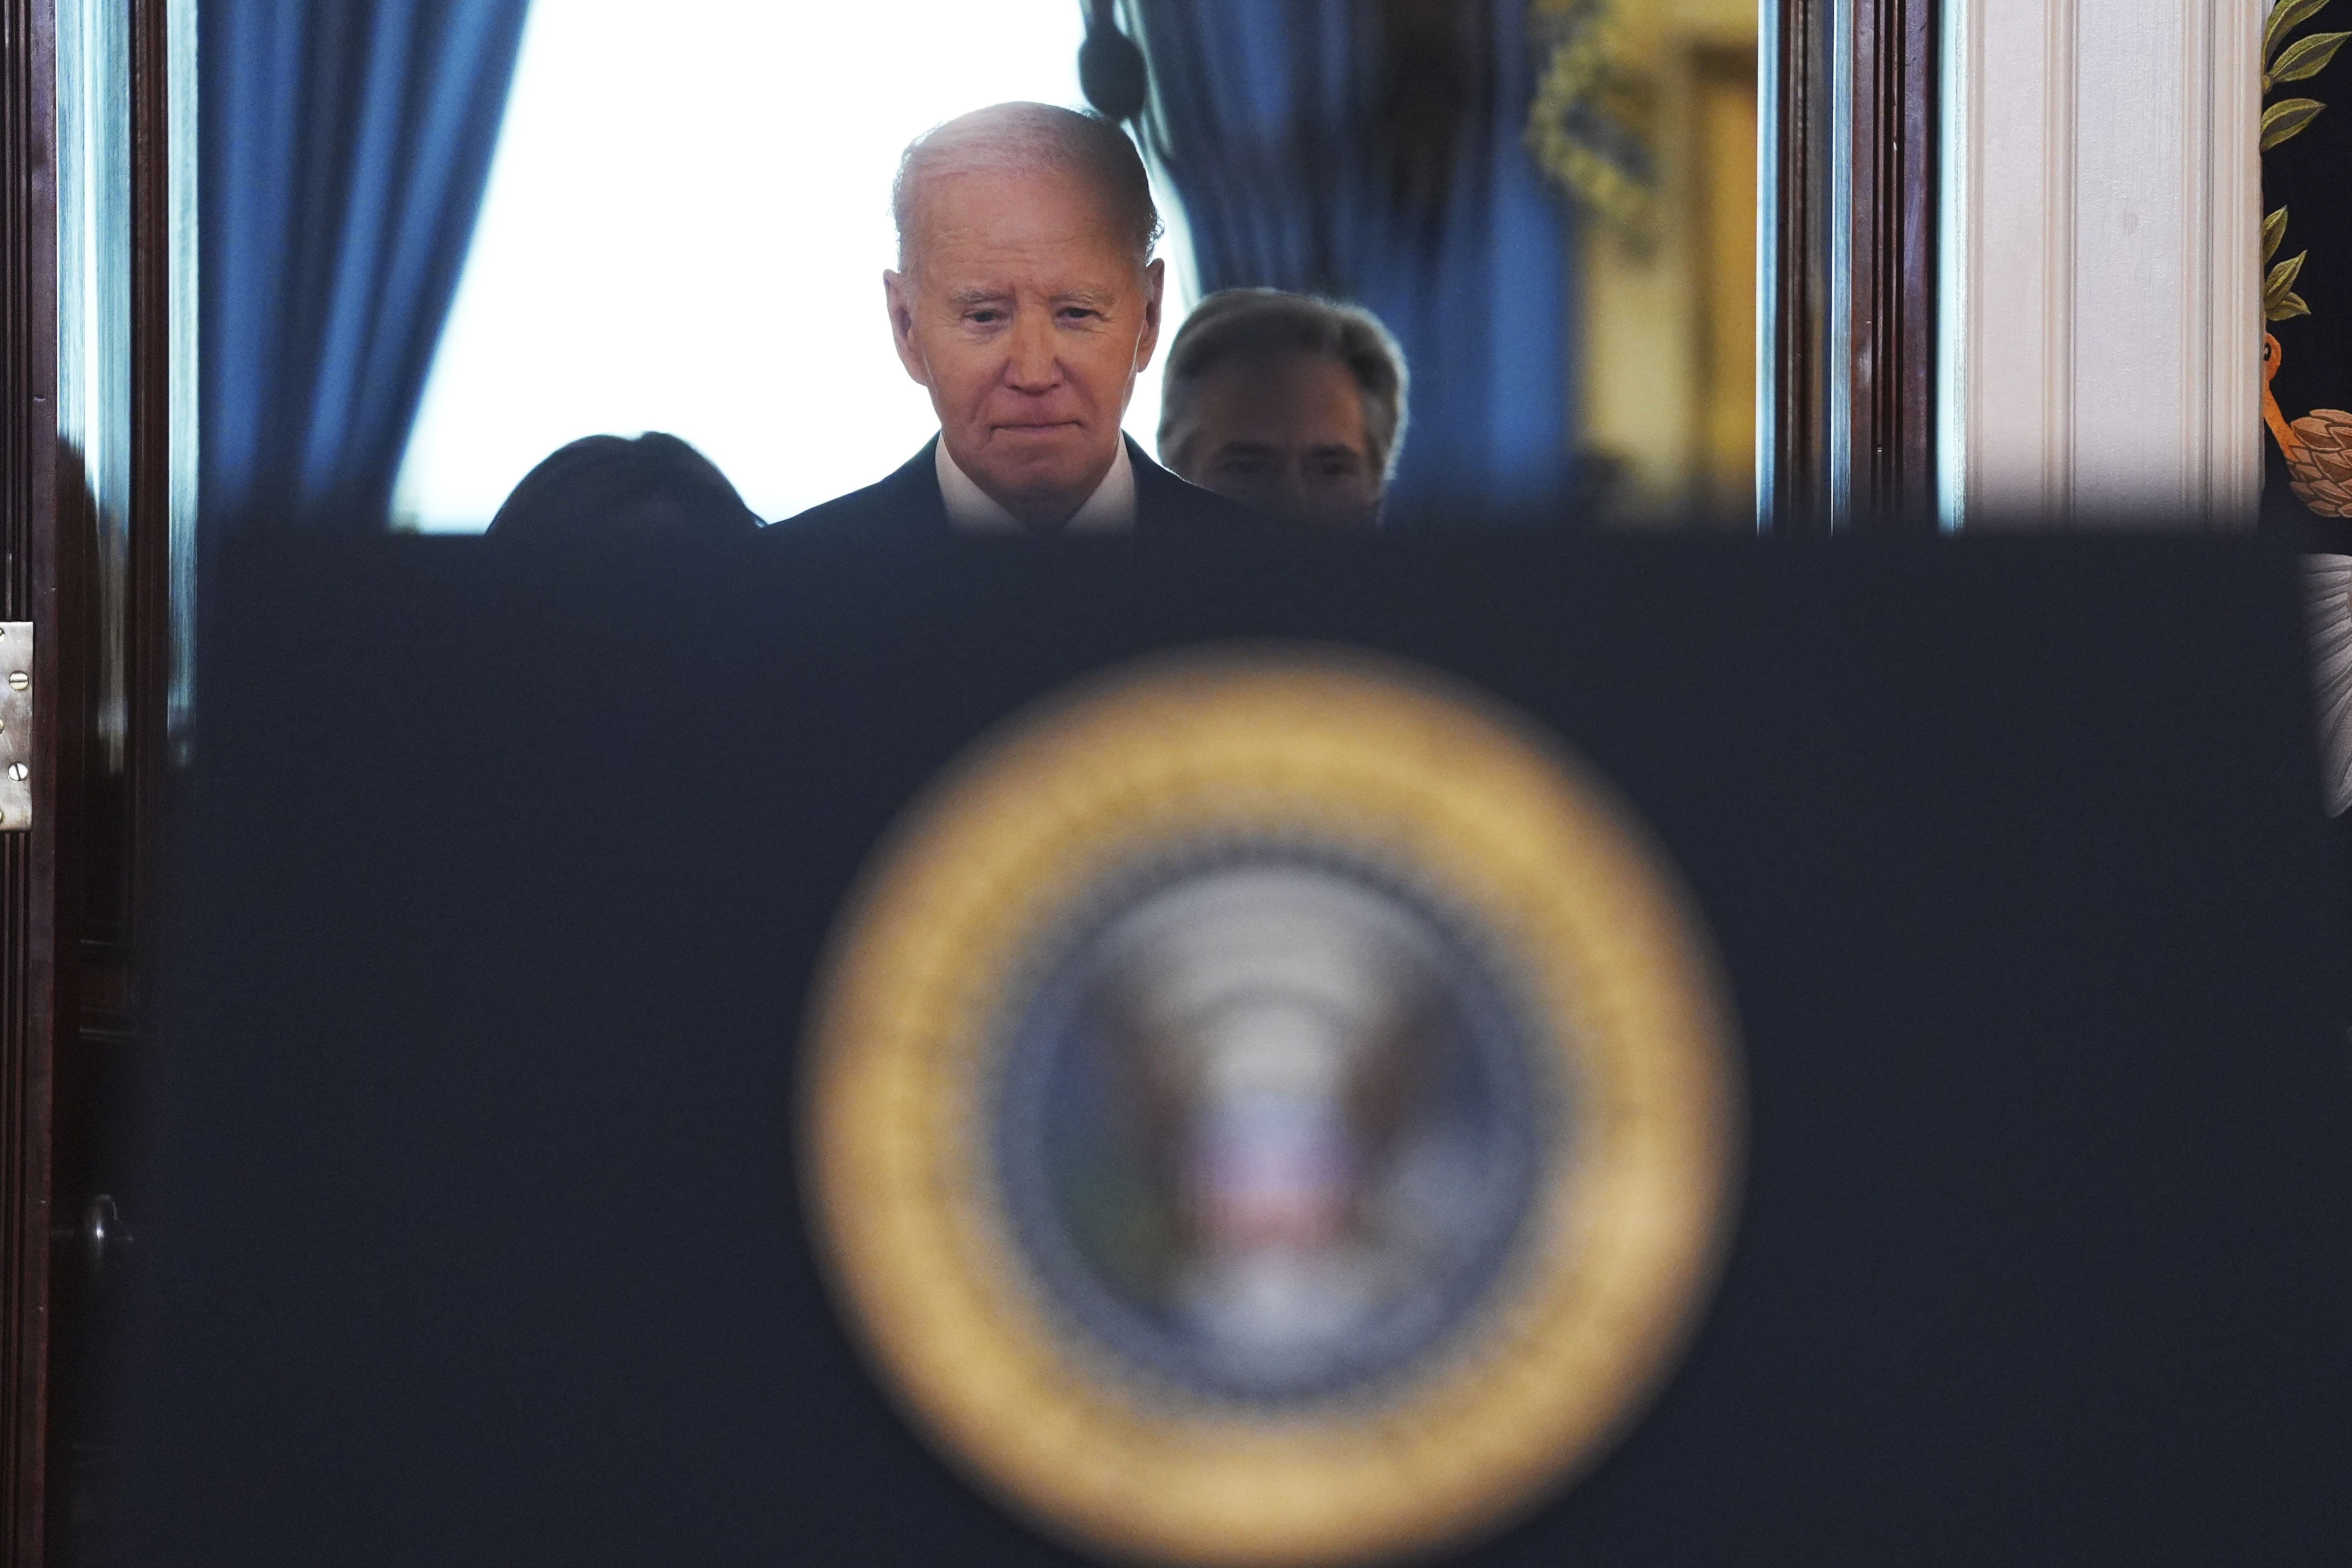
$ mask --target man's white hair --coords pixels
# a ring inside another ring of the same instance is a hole
[[[1142,161],[1129,139],[1118,126],[1097,116],[1039,103],[1016,101],[990,106],[944,122],[914,140],[903,152],[893,188],[893,210],[898,234],[900,271],[909,269],[909,239],[919,224],[921,184],[929,178],[947,173],[1054,171],[1077,174],[1094,187],[1117,227],[1135,247],[1139,268],[1148,264],[1162,230]]]

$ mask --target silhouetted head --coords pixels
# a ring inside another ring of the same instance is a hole
[[[648,432],[633,439],[611,435],[594,435],[566,444],[536,465],[502,503],[488,531],[493,536],[509,540],[580,542],[640,538],[728,538],[750,535],[761,525],[724,474],[691,445],[667,433]]]
[[[1407,368],[1398,344],[1376,317],[1361,308],[1268,289],[1234,289],[1204,298],[1175,336],[1168,360],[1158,445],[1160,458],[1183,478],[1276,518],[1326,529],[1369,528],[1375,521],[1406,429]]]
[[[972,112],[937,127],[907,148],[894,190],[900,266],[884,278],[895,343],[908,374],[929,391],[949,457],[992,498],[1032,529],[1056,529],[1079,509],[1110,468],[1122,439],[1119,427],[1137,375],[1149,363],[1158,340],[1163,268],[1150,256],[1160,227],[1140,156],[1118,127],[1091,115],[1034,103],[1007,103]]]

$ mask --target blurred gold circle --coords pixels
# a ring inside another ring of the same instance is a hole
[[[1328,649],[1247,647],[1130,665],[1011,722],[946,773],[877,854],[836,932],[811,1016],[803,1101],[805,1191],[834,1291],[877,1370],[910,1417],[963,1472],[1052,1534],[1115,1557],[1242,1568],[1371,1563],[1455,1544],[1519,1518],[1596,1461],[1664,1378],[1698,1314],[1730,1226],[1740,1124],[1735,1043],[1707,943],[1669,867],[1612,792],[1528,722],[1427,671]],[[1521,1224],[1518,1261],[1469,1325],[1357,1397],[1286,1405],[1182,1397],[1133,1376],[1054,1314],[1015,1246],[993,1169],[988,1122],[1003,1019],[1038,983],[1036,953],[1104,877],[1153,847],[1202,838],[1291,840],[1302,835],[1396,867],[1475,916],[1520,976],[1549,1067],[1574,1088],[1575,1122]]]

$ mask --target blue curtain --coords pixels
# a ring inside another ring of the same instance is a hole
[[[1351,300],[1376,311],[1401,341],[1412,369],[1411,427],[1390,499],[1391,515],[1441,523],[1454,515],[1549,515],[1570,479],[1568,215],[1546,185],[1521,138],[1535,71],[1525,31],[1525,0],[1463,0],[1419,8],[1459,30],[1447,41],[1481,58],[1438,63],[1415,58],[1415,42],[1397,30],[1414,7],[1360,0],[1128,0],[1124,12],[1150,59],[1154,96],[1145,132],[1185,206],[1204,290],[1264,285]],[[1431,144],[1418,104],[1449,97],[1465,112],[1439,146]]]
[[[370,531],[383,527],[396,472],[475,224],[520,42],[528,0],[207,0],[200,8],[201,489],[204,523],[210,533],[261,522]]]

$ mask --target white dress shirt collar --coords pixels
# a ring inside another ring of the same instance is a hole
[[[1030,531],[1006,509],[991,497],[951,458],[943,437],[935,447],[937,473],[950,527],[958,531],[1021,533]],[[1122,532],[1133,530],[1137,510],[1135,477],[1123,434],[1118,444],[1112,464],[1091,495],[1058,531],[1066,534]]]

